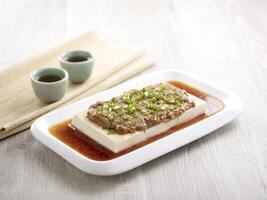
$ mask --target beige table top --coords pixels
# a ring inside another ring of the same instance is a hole
[[[157,0],[135,1],[125,0],[111,1],[107,0],[51,1],[16,0],[12,1],[2,0],[0,8],[0,67],[4,68],[34,54],[47,49],[82,32],[94,30],[110,35],[112,40],[146,47],[151,55],[155,57],[158,64],[156,68],[176,68],[186,70],[204,79],[229,89],[238,94],[244,101],[245,109],[238,119],[207,136],[129,172],[114,177],[99,177],[86,174],[77,169],[33,138],[29,130],[0,142],[0,199],[100,199],[231,199],[267,199],[267,11],[267,1],[232,0],[202,1],[175,0],[163,1]]]

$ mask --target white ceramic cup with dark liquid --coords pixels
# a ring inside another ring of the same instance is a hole
[[[70,81],[74,83],[81,83],[85,81],[91,76],[93,68],[94,62],[94,58],[92,54],[88,51],[80,50],[71,50],[73,51],[68,51],[62,54],[58,57],[61,67],[67,71],[68,71]]]
[[[48,103],[54,102],[58,100],[62,99],[67,90],[68,82],[68,73],[66,70],[58,68],[42,68],[35,71],[31,74],[31,80],[32,86],[36,96],[37,97],[42,101]]]

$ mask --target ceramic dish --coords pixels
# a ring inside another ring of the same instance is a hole
[[[115,175],[132,169],[174,150],[199,138],[219,128],[228,123],[238,116],[242,110],[243,106],[242,103],[237,96],[230,92],[216,87],[206,82],[198,80],[198,79],[180,70],[160,70],[147,75],[142,76],[124,83],[105,91],[81,100],[65,107],[58,109],[40,117],[31,125],[31,132],[35,138],[61,156],[75,166],[81,170],[88,173],[98,175]],[[177,80],[194,87],[210,95],[218,98],[223,102],[225,107],[217,113],[191,125],[162,138],[119,157],[105,161],[98,161],[89,159],[62,142],[48,132],[49,127],[63,121],[71,118],[77,113],[87,108],[98,100],[107,100],[114,96],[117,96],[130,89],[138,88],[168,80]]]

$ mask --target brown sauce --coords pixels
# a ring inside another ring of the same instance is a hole
[[[224,108],[223,102],[218,99],[207,94],[197,89],[178,81],[168,81],[177,87],[185,90],[189,93],[198,97],[206,101],[208,106],[205,113],[194,118],[186,122],[173,127],[166,131],[162,133],[152,137],[144,141],[126,149],[118,153],[114,153],[101,145],[92,139],[86,136],[81,132],[74,128],[70,125],[71,119],[60,123],[53,126],[49,129],[50,133],[58,139],[78,152],[90,159],[101,161],[104,161],[113,159],[128,153],[162,138],[202,120],[220,111]]]

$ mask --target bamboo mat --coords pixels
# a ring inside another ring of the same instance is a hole
[[[7,69],[0,72],[0,139],[2,139],[26,129],[30,127],[31,123],[38,117],[52,110],[65,105],[113,86],[154,65],[154,60],[145,56],[144,55],[144,50],[119,45],[111,44],[103,40],[94,32],[89,32],[39,55],[35,56]],[[62,52],[75,49],[91,50],[95,57],[95,65],[91,78],[82,84],[69,84],[68,90],[63,99],[59,101],[49,104],[44,103],[36,98],[32,89],[30,79],[30,73],[36,69],[46,67],[60,67],[57,58]]]

